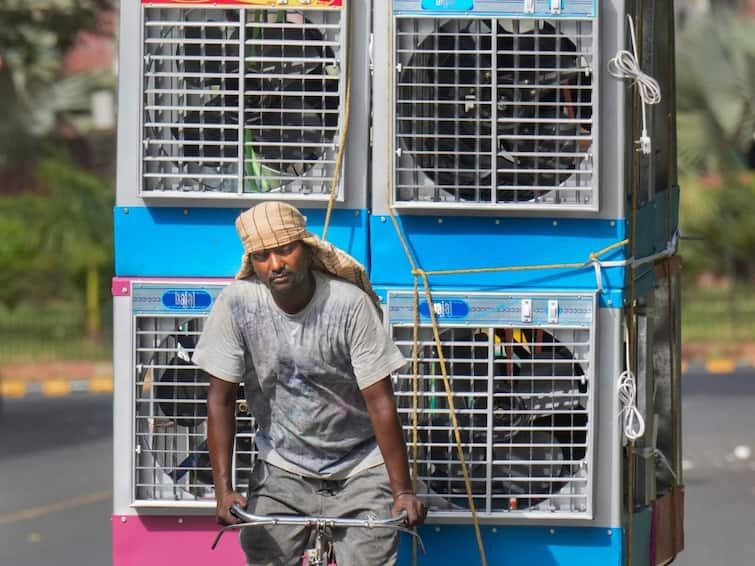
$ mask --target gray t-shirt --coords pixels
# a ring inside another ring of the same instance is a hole
[[[248,403],[258,424],[257,445],[263,460],[293,472],[312,477],[344,478],[382,462],[361,391],[403,366],[406,361],[384,327],[370,298],[357,286],[315,271],[316,289],[311,302],[299,313],[290,316],[276,305],[268,288],[255,278],[234,282],[219,295],[211,311],[193,356],[193,362],[216,378],[245,384]]]

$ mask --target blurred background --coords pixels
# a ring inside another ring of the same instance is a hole
[[[116,85],[117,0],[0,0],[0,393],[0,563],[12,565],[63,563],[69,551],[72,563],[108,564],[111,469],[110,404],[112,339],[111,277],[113,272],[112,207],[114,202]],[[755,461],[749,447],[754,444],[755,356],[755,0],[677,0],[677,92],[683,282],[682,319],[687,550],[676,560],[681,564],[755,564]],[[58,520],[81,513],[78,529],[63,537]],[[55,526],[58,535],[45,534],[46,523]],[[86,549],[76,542],[75,532],[85,538]],[[39,479],[28,470],[44,469]],[[68,488],[60,485],[70,475]]]

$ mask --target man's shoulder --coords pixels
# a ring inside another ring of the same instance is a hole
[[[352,283],[328,273],[322,272],[317,272],[318,274],[327,285],[329,290],[328,297],[328,301],[335,301],[345,303],[356,304],[368,298],[367,294],[359,287]]]

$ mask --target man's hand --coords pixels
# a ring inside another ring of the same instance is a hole
[[[216,519],[219,524],[223,525],[227,525],[239,523],[240,521],[236,516],[231,513],[231,508],[234,504],[238,504],[245,509],[247,505],[247,499],[235,491],[228,491],[216,498]]]
[[[411,493],[404,492],[395,497],[392,509],[393,516],[399,516],[402,511],[406,511],[407,517],[407,526],[412,527],[423,524],[427,513],[427,509],[425,505],[421,500]]]

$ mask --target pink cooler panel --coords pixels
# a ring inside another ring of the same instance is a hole
[[[224,534],[215,550],[210,549],[219,528],[213,517],[142,516],[132,515],[113,515],[112,520],[113,542],[113,566],[165,566],[176,564],[183,566],[205,566],[212,564],[227,566],[244,566],[246,562],[238,541],[238,532],[232,531]]]

